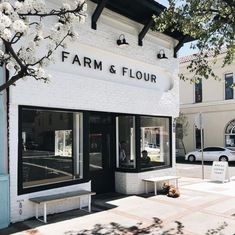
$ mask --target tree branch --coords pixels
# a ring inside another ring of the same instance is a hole
[[[17,81],[22,78],[26,75],[26,71],[22,70],[19,72],[19,73],[11,77],[8,81],[1,85],[0,86],[0,92],[1,92],[5,89],[12,85]]]
[[[22,71],[23,70],[27,67],[22,63],[22,62],[13,49],[10,42],[6,41],[7,40],[2,39],[4,43],[6,51],[12,55],[12,56],[16,61],[19,65]]]
[[[28,66],[34,66],[41,63],[43,60],[47,58],[48,59],[58,47],[62,45],[63,42],[71,33],[69,30],[66,35],[62,38],[60,42],[58,43],[57,44],[53,50],[49,50],[47,54],[48,55],[46,55],[39,60],[33,64],[28,64]]]
[[[43,17],[52,16],[59,16],[64,15],[68,13],[74,13],[79,12],[81,11],[83,6],[85,3],[84,1],[84,3],[76,7],[75,9],[71,10],[63,10],[65,9],[58,10],[54,10],[54,9],[47,13],[37,13],[39,12],[31,13],[32,12],[24,13],[19,13],[19,16],[23,17],[28,16],[35,16],[43,18]]]

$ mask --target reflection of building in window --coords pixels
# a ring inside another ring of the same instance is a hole
[[[72,155],[72,131],[70,130],[58,130],[60,131],[55,131],[55,155],[71,157]]]
[[[118,167],[123,168],[134,168],[136,163],[135,158],[135,142],[134,123],[134,117],[132,116],[121,116],[117,118],[118,123],[118,131],[117,136],[118,134],[117,143],[117,148],[118,154],[117,152],[118,160]]]
[[[23,184],[23,188],[31,187],[41,185],[69,180],[82,177],[81,171],[82,167],[81,163],[83,154],[82,151],[82,135],[81,131],[82,121],[82,113],[62,112],[66,120],[60,120],[61,112],[45,110],[42,109],[38,110],[27,108],[22,108],[20,112],[21,118],[21,137],[22,135],[21,144],[21,161],[19,161],[20,167],[23,180],[20,184]]]
[[[94,133],[89,135],[90,144],[89,155],[89,167],[90,171],[94,171],[101,170],[103,169],[102,162],[103,155],[102,150],[102,140],[103,136],[102,133]]]
[[[142,168],[151,167],[149,168],[154,167],[166,165],[169,165],[170,163],[169,131],[169,119],[167,118],[151,117],[141,116],[141,151],[146,151],[150,160],[150,164],[149,162],[148,166],[142,164]]]
[[[158,159],[160,162],[162,159],[162,154],[160,153],[161,143],[161,139],[160,135],[162,127],[142,127],[141,130],[142,135],[141,136],[142,149],[147,151],[149,156],[153,159]]]

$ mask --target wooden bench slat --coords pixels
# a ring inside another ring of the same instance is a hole
[[[68,192],[64,193],[49,195],[32,198],[29,198],[29,200],[35,203],[37,203],[39,204],[43,202],[53,201],[57,200],[61,200],[67,198],[82,196],[89,195],[94,195],[97,193],[85,190],[80,190],[78,191]]]

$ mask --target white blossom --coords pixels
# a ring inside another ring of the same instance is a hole
[[[12,21],[12,22],[18,20],[19,18],[19,16],[17,12],[14,11],[8,15],[9,17]]]
[[[75,3],[79,5],[83,4],[85,1],[86,0],[76,0]]]
[[[48,58],[44,58],[40,64],[41,64],[41,67],[46,67],[50,64],[50,60]]]
[[[36,10],[40,12],[44,12],[46,8],[46,5],[44,0],[35,0],[31,3],[33,4],[33,8]]]
[[[6,2],[2,2],[4,3],[0,3],[0,10],[1,12],[5,12],[6,14],[10,14],[13,10],[13,9],[10,3]]]
[[[4,52],[3,59],[4,60],[8,60],[11,56],[9,54],[5,53]]]
[[[28,28],[23,21],[24,20],[17,20],[13,22],[12,26],[15,31],[15,32],[24,33],[27,29]]]
[[[87,4],[85,2],[82,6],[82,11],[87,11]]]
[[[43,68],[39,67],[36,71],[35,69],[36,74],[38,77],[42,77],[45,76],[45,70]]]
[[[81,24],[85,23],[85,21],[86,17],[84,15],[80,15],[79,17],[79,21]]]
[[[12,48],[16,55],[6,53],[0,49],[0,63],[5,63],[7,69],[16,72],[22,69],[17,60],[13,57],[17,55],[22,64],[27,66],[28,76],[21,79],[25,79],[32,75],[36,80],[41,79],[46,82],[50,80],[51,76],[43,69],[55,61],[53,56],[54,51],[60,46],[67,48],[69,41],[75,41],[78,37],[74,29],[74,25],[78,23],[85,23],[87,6],[84,0],[72,0],[73,4],[63,3],[61,8],[55,9],[58,13],[58,17],[56,16],[50,15],[53,9],[46,9],[46,5],[45,0],[26,0],[22,1],[18,0],[0,0],[0,46],[5,44],[7,40]],[[38,14],[45,13],[46,17],[40,17],[36,15]],[[47,21],[45,20],[51,17],[55,19],[55,21]],[[77,7],[81,7],[80,13],[79,11],[73,12]],[[48,22],[52,24],[51,27]]]
[[[68,45],[65,41],[62,46],[63,46],[64,49],[68,48]]]
[[[71,10],[71,6],[67,3],[63,3],[62,8],[62,9],[67,10]]]
[[[6,64],[6,68],[9,70],[12,70],[14,67],[14,63],[10,61],[10,62]]]
[[[1,34],[1,36],[4,40],[9,41],[11,39],[12,35],[11,31],[9,29],[5,28]]]
[[[0,13],[0,24],[1,24],[5,27],[9,27],[12,23],[11,19],[6,15],[1,12]]]
[[[16,9],[18,10],[22,10],[23,8],[23,3],[18,1],[16,1],[15,4]]]
[[[33,0],[25,0],[23,3],[23,10],[26,12],[33,12],[34,11],[33,6]]]

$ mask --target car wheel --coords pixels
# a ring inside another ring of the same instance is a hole
[[[193,162],[196,160],[195,156],[193,155],[189,155],[188,160],[188,161]]]
[[[219,161],[228,161],[228,157],[226,156],[221,156],[219,159]]]

